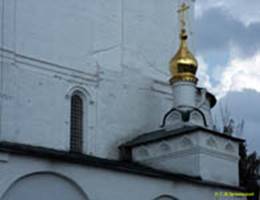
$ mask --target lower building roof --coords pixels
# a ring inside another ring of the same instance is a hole
[[[164,139],[177,137],[186,134],[190,134],[195,132],[196,131],[204,131],[214,135],[229,139],[233,141],[239,142],[243,142],[246,140],[236,137],[232,136],[222,133],[209,129],[199,126],[194,125],[192,126],[184,126],[180,128],[171,130],[161,129],[152,132],[141,134],[141,135],[126,143],[121,145],[121,147],[132,147],[141,145],[158,141]]]
[[[244,188],[215,182],[202,180],[200,177],[195,177],[182,174],[172,173],[159,170],[155,169],[133,162],[128,162],[115,160],[111,160],[83,154],[79,153],[74,153],[66,151],[50,149],[51,148],[40,147],[22,144],[18,143],[4,142],[0,142],[0,152],[4,152],[16,155],[25,156],[35,157],[44,159],[49,160],[56,160],[62,162],[82,165],[85,166],[95,167],[125,173],[129,173],[137,175],[163,179],[175,181],[180,181],[213,187],[228,189],[239,191],[245,191]]]

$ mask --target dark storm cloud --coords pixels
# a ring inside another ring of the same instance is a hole
[[[253,90],[245,90],[241,92],[229,92],[224,98],[220,100],[222,103],[222,105],[226,105],[231,114],[229,115],[233,118],[237,121],[237,122],[244,118],[245,124],[244,130],[242,135],[245,139],[246,138],[249,150],[252,151],[257,150],[259,154],[260,152],[260,144],[259,146],[260,138],[259,128],[260,120],[260,93],[257,92]],[[214,110],[214,114],[218,116],[219,116],[219,108],[220,104],[218,104],[216,108]]]
[[[248,26],[244,25],[242,22],[228,14],[224,9],[218,8],[213,8],[206,11],[202,16],[197,19],[195,28],[196,34],[195,33],[196,39],[195,38],[197,50],[202,53],[206,51],[214,50],[221,51],[228,51],[229,44],[232,44],[236,47],[238,47],[243,55],[247,56],[254,53],[260,49],[260,23],[255,23]]]

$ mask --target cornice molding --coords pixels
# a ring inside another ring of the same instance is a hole
[[[14,63],[20,67],[28,67],[33,68],[37,70],[45,71],[63,76],[68,78],[76,79],[84,82],[97,83],[99,82],[100,78],[98,72],[94,73],[89,73],[85,71],[75,69],[62,65],[35,58],[20,54],[18,54],[13,51],[8,49],[0,48],[0,52],[2,53],[2,57],[4,62],[7,61],[7,62]]]
[[[173,159],[189,156],[192,155],[201,154],[205,154],[213,157],[214,158],[218,158],[234,162],[236,162],[240,159],[238,158],[240,157],[232,155],[223,153],[215,150],[211,150],[200,146],[198,146],[184,150],[173,152],[168,152],[161,155],[151,156],[145,157],[147,158],[140,160],[145,162],[158,161],[168,159],[169,159],[170,156],[172,160]],[[148,147],[147,149],[149,149]]]

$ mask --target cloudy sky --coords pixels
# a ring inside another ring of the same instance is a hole
[[[246,137],[249,151],[256,149],[260,155],[260,62],[260,0],[233,0],[196,0],[195,13],[195,37],[194,37],[196,53],[200,64],[199,69],[200,85],[207,87],[212,92],[217,95],[218,99],[222,102],[222,107],[228,107],[231,116],[238,122],[244,119],[245,123],[244,130],[241,137]],[[221,122],[218,114],[216,114],[216,121]],[[219,107],[216,107],[214,112],[219,113]]]

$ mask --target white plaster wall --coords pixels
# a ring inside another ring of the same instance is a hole
[[[213,149],[217,152],[229,155],[235,159],[239,159],[239,143],[233,141],[229,139],[223,137],[210,134],[204,131],[200,131],[199,134],[199,139],[200,137],[199,144],[200,146],[207,149]],[[214,145],[210,145],[208,142],[208,141],[213,139],[215,144]],[[228,144],[232,145],[232,150],[230,150],[226,149]]]
[[[56,199],[70,200],[74,199],[81,200],[88,200],[88,198],[73,182],[68,179],[62,177],[55,174],[47,173],[42,173],[36,174],[26,176],[18,180],[12,184],[7,192],[2,196],[1,200],[11,200],[9,199],[16,200],[21,199],[32,200],[36,199],[41,200],[58,200]]]
[[[142,74],[146,75],[148,74],[153,77],[162,79],[168,82],[169,76],[168,62],[175,53],[178,42],[178,35],[177,10],[178,1],[165,0],[161,1],[153,0],[145,0],[141,1],[137,0],[126,0],[122,2],[125,9],[123,16],[124,21],[123,26],[123,37],[124,41],[123,54],[124,57],[123,62],[124,66],[138,68]]]
[[[2,197],[11,185],[21,177],[35,173],[54,173],[59,176],[65,177],[73,182],[88,196],[90,200],[114,199],[127,200],[152,200],[161,195],[170,195],[180,200],[187,199],[215,200],[214,193],[219,192],[232,191],[219,188],[212,188],[207,186],[188,183],[186,182],[170,180],[166,180],[130,174],[85,166],[57,162],[27,157],[23,156],[23,157],[5,154],[1,154],[0,157],[1,160],[0,165],[0,196]]]
[[[36,2],[32,0],[23,1],[19,0],[1,0],[1,4],[3,8],[2,30],[4,41],[3,47],[10,49],[17,53],[40,60],[46,61],[79,70],[95,73],[98,68],[119,71],[125,66],[132,68],[138,68],[143,75],[147,75],[165,80],[168,78],[168,62],[176,50],[178,37],[177,8],[179,1],[164,0],[161,2],[154,0],[145,0],[141,2],[137,0],[112,0],[108,2],[104,0],[93,1],[89,0],[82,0],[70,2],[63,0],[58,0],[54,1],[49,0]],[[189,1],[192,8],[194,4]],[[191,9],[190,16],[194,12]]]
[[[93,136],[96,127],[95,122],[96,113],[95,104],[90,104],[91,99],[96,100],[93,82],[89,81],[88,88],[85,84],[83,87],[83,83],[78,84],[79,80],[69,76],[55,74],[51,71],[38,69],[34,66],[30,66],[30,63],[23,63],[18,60],[15,66],[7,62],[5,63],[4,68],[5,74],[4,78],[5,82],[4,93],[5,95],[2,102],[2,140],[7,140],[13,142],[17,142],[59,149],[68,150],[69,148],[70,132],[69,134],[70,126],[70,99],[69,94],[71,89],[76,85],[86,88],[91,95],[87,97],[89,101],[86,102],[89,112],[85,114],[92,113],[91,118],[87,116],[88,120],[87,126],[85,128],[84,136],[85,140],[84,144],[86,153],[91,152],[94,147]]]
[[[135,146],[132,151],[133,160],[139,162],[157,169],[162,169],[171,172],[186,174],[193,176],[200,176],[203,180],[207,180],[237,186],[239,185],[239,166],[238,142],[231,141],[229,139],[214,135],[212,133],[204,131],[199,131],[169,139],[154,142],[147,145]],[[167,148],[162,148],[161,144],[167,145]]]
[[[150,1],[114,0],[110,1],[100,0],[96,1],[84,0],[70,2],[63,0],[52,1],[16,0],[0,0],[2,12],[1,19],[1,60],[0,71],[1,75],[0,106],[0,139],[59,149],[69,150],[69,116],[70,106],[68,95],[72,89],[80,87],[88,93],[87,112],[84,137],[84,152],[102,157],[117,158],[118,154],[117,146],[123,142],[144,132],[157,129],[161,123],[163,116],[171,107],[172,101],[170,88],[168,84],[168,61],[174,53],[177,46],[177,23],[176,13],[178,1],[165,0],[160,3],[156,0]]]
[[[205,104],[200,107],[201,111],[204,113],[206,120],[207,118],[207,123],[208,127],[207,128],[213,129],[214,125],[214,121],[213,120],[210,106],[208,101],[206,101]]]
[[[6,62],[4,67],[5,71],[5,83],[4,92],[5,96],[2,99],[2,139],[14,142],[19,142],[41,146],[68,150],[69,146],[69,137],[70,99],[68,95],[73,89],[82,88],[88,92],[87,101],[85,135],[85,152],[100,156],[109,157],[116,157],[118,152],[117,148],[119,144],[135,136],[144,132],[159,128],[163,115],[169,108],[170,100],[170,95],[164,95],[151,89],[151,85],[154,84],[152,80],[142,80],[142,78],[132,78],[132,80],[127,80],[119,76],[110,78],[112,80],[104,79],[103,81],[91,80],[84,80],[83,76],[81,80],[70,75],[56,74],[51,71],[38,69],[33,66],[17,61],[16,65]]]
[[[238,161],[236,160],[226,159],[216,157],[215,155],[204,153],[203,152],[200,156],[200,172],[202,177],[206,180],[215,181],[221,183],[225,183],[231,185],[238,186],[239,184],[239,180]]]
[[[188,110],[196,106],[196,86],[194,83],[185,81],[178,81],[172,85],[173,95],[174,95],[174,99],[173,104],[174,102],[174,107],[185,110]]]
[[[169,172],[179,173],[181,174],[190,175],[196,177],[200,177],[199,157],[198,153],[197,155],[189,153],[189,155],[185,155],[181,154],[177,155],[167,155],[160,158],[155,159],[142,162],[142,163],[148,165],[146,166],[151,166],[157,169],[162,169]]]
[[[49,61],[64,66],[82,71],[95,73],[97,69],[97,62],[102,62],[102,67],[115,68],[119,69],[121,34],[121,0],[113,0],[108,2],[103,0],[96,1],[86,0],[71,1],[61,0],[52,1],[52,0],[37,1],[31,0],[24,1],[16,0],[16,14],[17,18],[16,27],[16,52],[35,58]],[[110,50],[109,55],[105,55],[106,50]]]
[[[214,126],[214,124],[212,116],[210,103],[208,99],[207,99],[205,94],[205,96],[201,93],[205,92],[206,94],[206,89],[202,89],[200,93],[197,92],[196,99],[196,104],[197,108],[199,108],[203,113],[204,114],[207,121],[207,126],[209,127],[206,127],[212,129]]]

